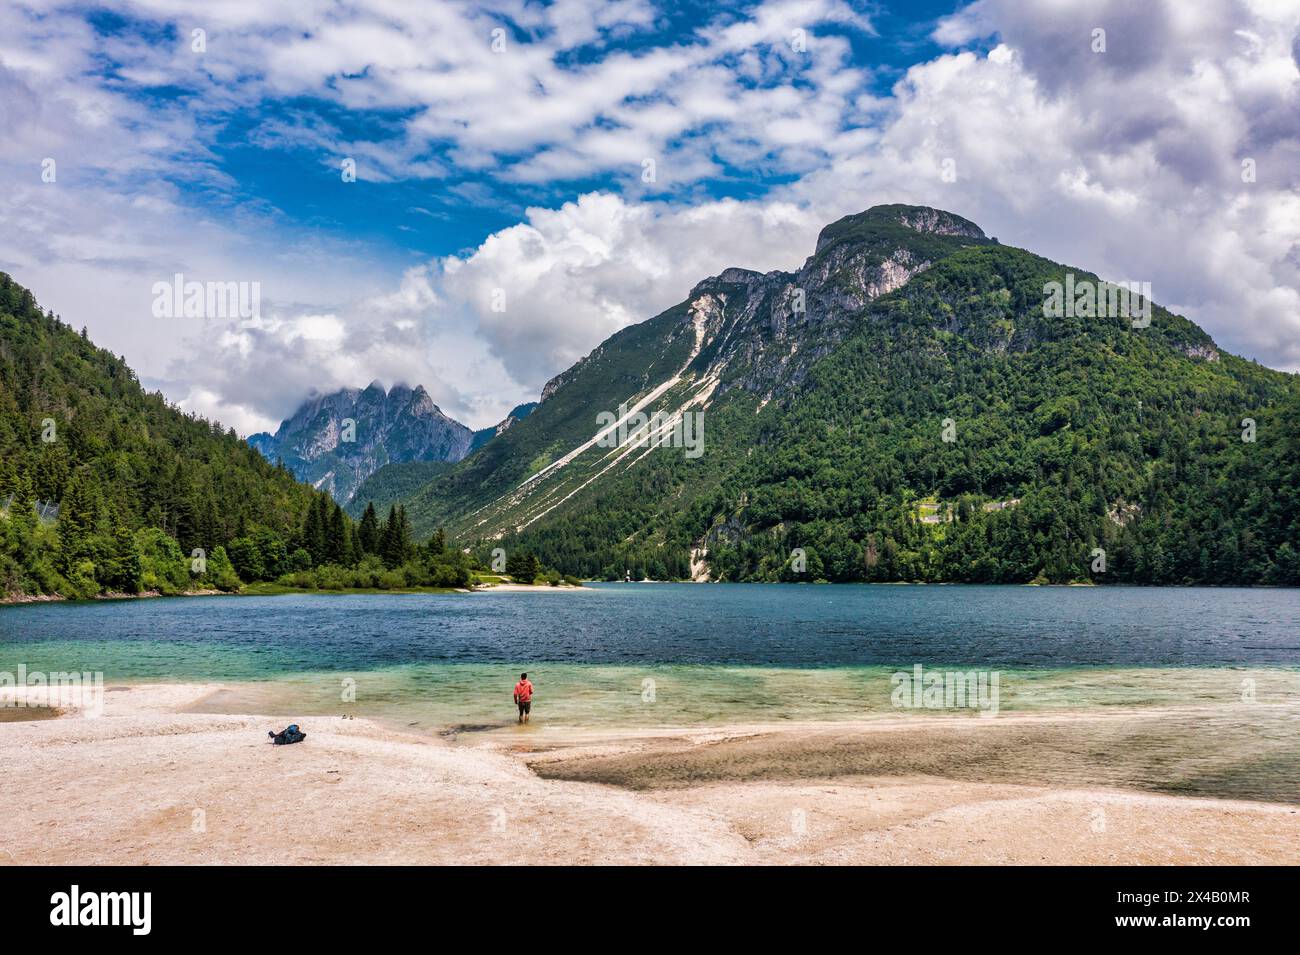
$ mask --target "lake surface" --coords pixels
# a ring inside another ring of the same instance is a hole
[[[228,685],[202,705],[205,710],[296,718],[349,714],[376,717],[431,733],[514,732],[511,688],[520,670],[528,670],[537,688],[532,731],[921,716],[979,720],[982,714],[1079,711],[1099,718],[1051,731],[983,767],[955,766],[952,772],[1118,786],[1300,803],[1300,591],[1278,589],[608,584],[577,592],[185,598],[0,607],[0,671],[101,671],[107,684],[141,681],[210,681]],[[912,676],[918,664],[928,673],[964,672],[997,682],[994,703],[899,707],[899,675]]]
[[[189,598],[0,607],[0,665],[22,661],[52,669],[101,669],[115,678],[242,679],[305,671],[363,669],[426,663],[704,664],[781,667],[910,666],[914,664],[1019,668],[1094,666],[1294,666],[1300,663],[1300,591],[1283,589],[1145,588],[1062,588],[956,586],[611,584],[586,587],[590,592],[406,595],[308,595]]]
[[[1206,589],[634,584],[609,584],[574,591],[417,595],[310,595],[187,598],[0,607],[0,671],[100,671],[108,681],[180,680],[238,682],[240,698],[223,701],[233,711],[337,713],[344,702],[356,711],[428,726],[493,725],[519,671],[528,670],[538,688],[539,714],[555,725],[659,725],[758,719],[839,719],[898,712],[893,675],[914,670],[997,673],[999,711],[1073,707],[1231,703],[1252,692],[1280,702],[1300,678],[1300,590]],[[348,680],[356,700],[342,699]]]

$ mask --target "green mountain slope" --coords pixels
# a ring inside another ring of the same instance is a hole
[[[345,510],[353,519],[360,519],[369,504],[378,512],[385,512],[392,504],[400,502],[452,466],[448,461],[410,461],[386,464],[360,484]]]
[[[239,585],[224,547],[241,535],[261,533],[278,539],[297,534],[314,492],[262,458],[232,432],[168,405],[160,394],[147,394],[123,360],[98,347],[38,307],[31,293],[0,272],[0,528],[0,586],[6,595],[51,593],[84,597],[102,591]],[[204,551],[200,573],[191,573],[194,549]]]
[[[813,255],[799,272],[759,274],[734,268],[699,284],[683,303],[646,322],[623,330],[549,384],[535,413],[409,497],[408,510],[418,531],[444,523],[454,536],[530,550],[565,572],[612,577],[763,579],[1300,583],[1296,378],[1224,353],[1193,323],[1153,306],[1148,327],[1135,327],[1129,316],[1052,318],[1044,314],[1045,284],[1097,277],[988,240],[973,223],[934,209],[889,205],[846,218],[824,230]],[[692,459],[679,447],[604,446],[592,439],[621,407],[703,415],[704,453]],[[1243,419],[1254,420],[1253,441],[1243,441]]]

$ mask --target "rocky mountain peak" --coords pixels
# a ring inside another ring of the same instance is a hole
[[[262,434],[249,437],[249,443],[270,460],[281,460],[300,478],[332,493],[341,502],[346,502],[361,482],[387,463],[417,461],[460,461],[469,451],[474,432],[443,414],[424,387],[396,384],[386,392],[377,380],[363,390],[349,389],[310,396],[296,412],[282,423],[274,436]]]
[[[986,235],[977,224],[956,214],[930,207],[899,204],[873,206],[863,212],[844,217],[825,227],[817,238],[816,253],[820,254],[829,246],[842,242],[850,242],[865,238],[870,230],[891,226],[900,226],[925,234],[987,240]]]

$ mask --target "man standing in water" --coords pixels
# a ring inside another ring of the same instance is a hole
[[[521,673],[520,681],[514,686],[514,699],[519,711],[518,723],[528,723],[531,709],[531,699],[533,692],[533,687],[526,673]]]

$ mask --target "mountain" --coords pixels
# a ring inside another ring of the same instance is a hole
[[[281,460],[297,477],[330,494],[341,503],[348,502],[362,482],[389,463],[419,461],[459,461],[468,453],[475,433],[443,413],[421,385],[413,389],[398,384],[386,393],[377,381],[364,389],[346,389],[309,398],[273,435],[263,433],[250,436],[247,442],[270,461]]]
[[[365,479],[354,491],[345,509],[352,517],[360,519],[368,504],[373,504],[379,513],[384,513],[390,505],[400,502],[450,467],[452,461],[430,460],[396,461],[385,465]],[[495,437],[526,417],[537,407],[536,401],[517,406],[497,425],[474,432],[467,453],[471,454]]]
[[[534,413],[406,498],[417,534],[442,525],[454,537],[531,550],[564,572],[595,576],[745,580],[1300,583],[1300,438],[1291,422],[1300,410],[1298,379],[1223,352],[1199,327],[1140,296],[1093,318],[1085,307],[1054,310],[1045,305],[1051,283],[1109,293],[1096,276],[999,243],[967,219],[934,208],[882,205],[829,224],[799,271],[762,273],[734,267],[699,283],[681,303],[643,323],[623,329],[548,384]],[[618,439],[620,420],[661,411],[660,433],[693,447],[650,447]]]
[[[509,412],[506,418],[494,426],[475,431],[469,449],[471,454],[490,440],[503,432],[519,421],[527,417],[537,406],[538,402],[530,402],[517,406]]]
[[[249,436],[248,443],[271,462],[281,461],[300,479],[328,493],[359,517],[370,497],[378,504],[394,499],[395,488],[407,492],[440,472],[438,468],[405,468],[382,473],[395,465],[458,462],[529,414],[538,403],[520,404],[495,426],[473,431],[443,413],[420,385],[413,390],[400,384],[386,393],[377,381],[363,390],[347,389],[325,395],[313,395],[272,435],[263,432]],[[379,478],[362,496],[360,488],[373,478]]]
[[[181,590],[197,587],[235,588],[240,584],[225,548],[246,534],[271,543],[295,536],[316,494],[286,471],[269,463],[229,430],[169,405],[159,393],[147,393],[124,360],[90,342],[84,329],[80,334],[38,306],[31,292],[0,272],[0,580],[1,598],[44,593],[86,598],[102,591]]]

